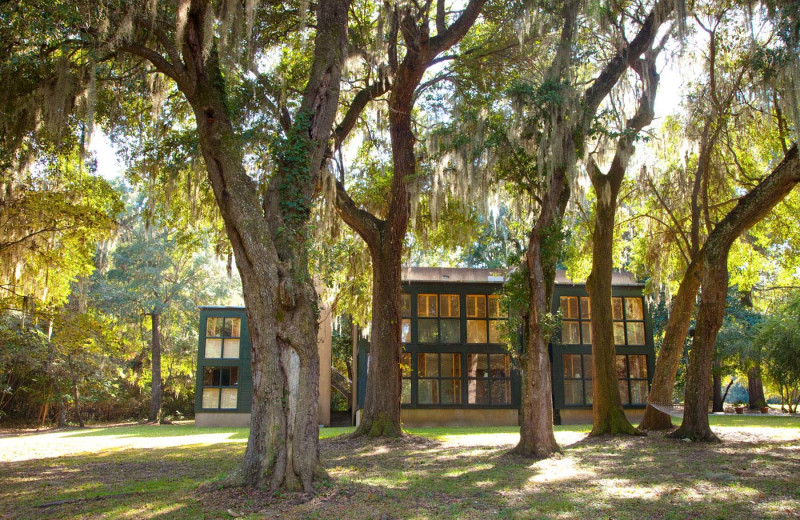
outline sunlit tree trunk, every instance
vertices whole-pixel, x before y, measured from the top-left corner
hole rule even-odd
[[[160,314],[157,313],[150,314],[152,331],[151,342],[151,369],[152,375],[150,408],[148,420],[151,422],[158,422],[161,418],[162,395],[161,358]]]

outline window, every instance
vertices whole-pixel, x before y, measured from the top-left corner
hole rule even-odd
[[[562,354],[564,389],[564,405],[591,405],[593,401],[592,388],[592,356],[584,354]],[[645,404],[647,395],[648,387],[646,355],[616,355],[616,370],[621,400],[623,405],[634,404]]]
[[[417,334],[419,343],[444,343],[449,344],[461,342],[460,302],[460,296],[456,294],[418,294],[417,299]],[[410,335],[410,320],[409,322],[409,337]]]
[[[210,359],[235,359],[239,358],[240,352],[241,322],[241,318],[221,317],[208,317],[206,323],[205,358]]]
[[[466,295],[467,322],[467,343],[487,343],[488,338],[487,323],[487,310],[486,295]]]
[[[401,355],[401,372],[402,376],[401,399],[401,404],[411,404],[411,354],[404,351]]]
[[[402,296],[402,311],[401,334],[401,341],[405,343],[411,343],[411,298],[410,294],[404,293]]]
[[[506,354],[475,354],[469,353],[467,357],[467,392],[469,404],[478,404],[507,405],[511,403],[510,364],[510,356]]]
[[[612,307],[614,323],[614,340],[616,345],[646,345],[644,318],[643,301],[641,297],[614,297],[612,300]]]
[[[588,354],[562,354],[563,367],[564,389],[564,401],[565,405],[591,405],[593,401],[592,386],[592,355]]]
[[[590,297],[566,296],[560,296],[560,307],[562,320],[561,325],[561,344],[591,344],[591,318]]]
[[[417,371],[418,375],[417,384],[417,398],[418,404],[461,404],[461,353],[417,353]]]
[[[440,297],[440,339],[441,343],[460,343],[461,339],[460,318],[460,296],[456,294],[442,294]]]
[[[417,312],[418,318],[417,322],[418,334],[418,342],[423,343],[434,343],[438,342],[438,321],[436,318],[438,315],[438,299],[436,294],[419,294],[417,297]]]
[[[616,355],[616,367],[621,400],[623,404],[645,404],[648,391],[647,366],[645,355]]]
[[[237,408],[237,403],[238,367],[205,367],[203,371],[202,409],[233,409]]]
[[[488,308],[489,324],[488,342],[496,344],[502,343],[503,326],[507,318],[507,314],[500,304],[500,295],[488,295]]]

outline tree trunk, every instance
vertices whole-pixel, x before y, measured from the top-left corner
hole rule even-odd
[[[747,373],[748,383],[748,403],[750,409],[756,409],[766,405],[766,399],[764,394],[760,364],[757,364],[750,368]]]
[[[67,426],[66,417],[66,413],[67,409],[60,387],[54,364],[55,358],[55,346],[52,342],[53,326],[53,321],[51,317],[48,321],[48,357],[46,370],[51,379],[51,383],[53,388],[58,408],[57,415],[57,424],[59,428]]]
[[[71,356],[68,356],[68,363],[70,370],[70,374],[73,403],[76,417],[80,427],[84,428],[85,426],[80,405],[80,396],[78,382],[78,378],[75,371]]]
[[[151,317],[152,332],[151,343],[151,366],[152,372],[151,395],[150,409],[148,418],[149,422],[158,422],[161,418],[162,394],[161,361],[161,339],[159,325],[160,319],[160,315],[152,312]]]
[[[713,375],[712,388],[713,386],[712,407],[712,413],[720,413],[724,411],[722,389],[722,375],[716,370],[714,370]],[[715,368],[718,368],[718,363],[714,361]]]

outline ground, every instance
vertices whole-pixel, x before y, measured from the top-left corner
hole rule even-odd
[[[222,480],[241,461],[247,438],[247,430],[196,428],[190,424],[167,426],[127,426],[25,433],[0,432],[0,518],[207,518],[362,519],[489,518],[602,518],[606,519],[677,518],[719,519],[800,518],[800,418],[726,416],[712,418],[712,426],[724,442],[710,445],[668,440],[661,433],[635,438],[586,438],[589,427],[557,427],[556,437],[564,449],[563,455],[536,462],[505,454],[519,440],[516,428],[479,428],[417,429],[404,438],[387,441],[353,439],[340,435],[352,429],[334,428],[322,429],[321,459],[330,477],[317,483],[317,496],[309,501],[298,495],[271,496],[222,486]]]

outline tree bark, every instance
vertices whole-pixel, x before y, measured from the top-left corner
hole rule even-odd
[[[764,393],[761,375],[761,369],[760,364],[756,364],[748,370],[747,374],[748,382],[748,402],[750,410],[759,408],[766,405],[766,399]]]
[[[151,368],[152,372],[151,395],[150,409],[148,418],[149,422],[158,422],[161,418],[162,394],[161,359],[160,314],[152,313],[151,318],[152,333],[151,338]]]
[[[800,160],[796,143],[773,172],[742,197],[734,208],[714,227],[704,247],[705,259],[701,277],[702,291],[695,334],[690,352],[685,395],[685,406],[683,422],[680,428],[670,435],[676,438],[686,438],[696,441],[719,441],[709,427],[707,412],[709,379],[717,333],[721,325],[725,310],[728,285],[727,259],[730,248],[735,240],[745,231],[760,220],[800,182]]]
[[[712,398],[712,413],[720,413],[724,411],[723,403],[722,388],[722,377],[720,373],[716,370],[714,370],[712,378],[713,395]],[[717,365],[716,361],[713,365]]]
[[[81,428],[85,427],[80,404],[80,394],[79,390],[78,379],[71,356],[68,356],[68,364],[70,369],[71,391],[72,389],[73,404],[77,420]]]

